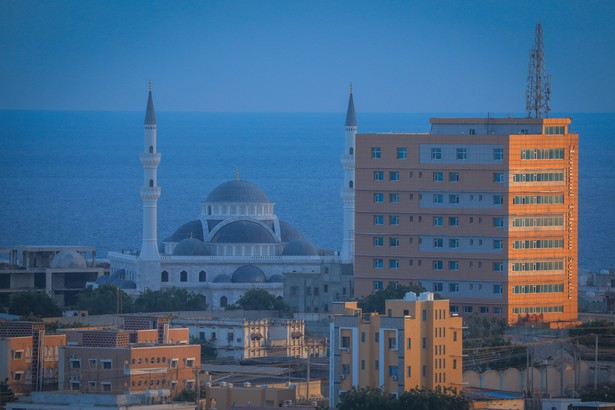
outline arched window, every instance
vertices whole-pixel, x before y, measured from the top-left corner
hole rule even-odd
[[[225,307],[228,305],[228,300],[226,296],[222,296],[220,299],[220,307],[224,308]]]
[[[204,271],[200,271],[199,274],[199,282],[206,282],[206,272]]]
[[[149,183],[149,187],[153,187],[154,186],[154,182],[153,179],[150,179]]]
[[[349,155],[353,155],[354,153],[354,149],[351,147],[349,150]]]
[[[188,276],[187,278],[187,273],[186,271],[182,271],[180,274],[180,282],[187,282]]]
[[[169,275],[167,271],[162,271],[161,274],[161,282],[168,282],[169,280]]]
[[[353,181],[349,181],[349,188],[353,188]]]
[[[149,153],[153,153],[153,146],[149,146]]]

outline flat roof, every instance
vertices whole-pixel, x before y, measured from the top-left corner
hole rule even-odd
[[[553,124],[569,124],[572,120],[569,118],[515,118],[509,117],[511,118],[430,118],[429,120],[431,124],[483,124],[506,125],[516,124],[517,125],[530,125]]]

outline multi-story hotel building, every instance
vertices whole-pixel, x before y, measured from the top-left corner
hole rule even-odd
[[[333,303],[334,317],[331,327],[330,384],[330,404],[333,408],[338,402],[340,393],[356,387],[379,387],[395,396],[414,388],[434,389],[438,386],[460,390],[462,386],[462,318],[450,313],[448,300],[434,300],[434,294],[426,291],[418,297],[410,291],[403,300],[386,300],[386,315],[374,313],[363,314],[355,302]]]
[[[503,316],[511,323],[521,320],[570,321],[577,319],[578,159],[578,134],[569,133],[570,118],[438,118],[432,120],[430,133],[356,134],[355,292],[359,297],[387,286],[391,282],[418,284],[451,300],[451,311],[466,314],[475,312]]]

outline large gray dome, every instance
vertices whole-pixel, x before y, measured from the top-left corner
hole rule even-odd
[[[266,283],[266,278],[265,273],[259,268],[255,266],[251,265],[246,265],[237,269],[233,274],[231,281],[234,283]]]
[[[203,233],[203,228],[202,224],[200,220],[195,220],[184,224],[180,227],[170,236],[166,238],[163,242],[179,242],[184,239],[189,238],[194,238],[202,241],[204,240]]]
[[[55,269],[86,269],[86,264],[85,259],[80,254],[75,251],[69,250],[65,250],[67,251],[62,251],[55,255],[50,264],[50,268]]]
[[[207,197],[204,202],[213,203],[217,202],[240,203],[270,203],[269,199],[259,187],[249,182],[241,180],[232,180],[224,183],[215,188]]]
[[[174,249],[173,254],[175,256],[210,256],[211,254],[206,244],[199,240],[194,238],[186,238],[177,243]]]
[[[318,252],[316,247],[312,243],[307,240],[303,239],[299,239],[290,242],[285,246],[283,252],[283,256],[318,256]]]
[[[226,274],[223,273],[216,276],[213,281],[215,283],[226,283],[231,282],[231,278]]]
[[[281,236],[281,242],[289,242],[294,240],[301,239],[302,237],[301,233],[297,230],[290,224],[284,221],[280,220],[279,222],[280,226]]]
[[[271,232],[265,227],[256,222],[248,220],[239,220],[230,223],[224,226],[215,234],[211,240],[212,243],[275,243],[276,241]]]

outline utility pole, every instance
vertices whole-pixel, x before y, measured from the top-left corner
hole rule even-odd
[[[529,343],[526,347],[526,397],[530,397],[531,394],[529,386],[529,371],[530,373],[529,364],[529,352],[530,346]]]
[[[200,383],[199,378],[200,370],[197,366],[195,369],[196,376],[195,374],[196,388],[195,408],[195,410],[199,410],[200,406],[199,407],[200,397]]]
[[[598,372],[598,335],[595,335],[595,360],[594,385],[594,390],[598,389],[597,388]]]
[[[309,403],[310,391],[310,356],[311,358],[310,351],[310,346],[308,343],[307,356],[307,375],[306,394],[306,398]],[[313,344],[313,337],[312,339],[312,346]]]

